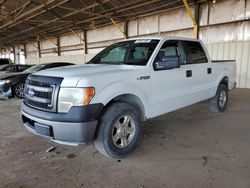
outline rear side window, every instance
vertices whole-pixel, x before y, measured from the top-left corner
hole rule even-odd
[[[22,72],[28,68],[30,67],[28,66],[19,66],[18,68],[18,72]]]
[[[183,41],[183,45],[186,55],[186,64],[193,64],[206,63],[208,62],[205,51],[204,52],[203,48],[199,42],[187,41]]]

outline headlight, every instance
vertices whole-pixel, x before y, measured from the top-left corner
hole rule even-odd
[[[6,84],[11,82],[11,80],[0,80],[0,85]]]
[[[61,88],[59,93],[58,104],[58,112],[61,113],[65,113],[69,111],[72,106],[81,106],[88,105],[95,93],[95,89],[91,87],[89,88]]]

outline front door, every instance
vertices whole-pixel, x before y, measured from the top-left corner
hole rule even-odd
[[[152,75],[152,106],[153,118],[160,115],[180,108],[189,104],[188,98],[192,95],[193,89],[192,90],[194,79],[192,73],[188,72],[187,67],[183,66],[186,62],[185,54],[182,45],[181,41],[168,40],[164,43],[161,48],[154,62],[154,68],[156,63],[163,61],[169,57],[179,56],[180,60],[181,67],[167,70],[158,70],[155,68],[151,75]]]

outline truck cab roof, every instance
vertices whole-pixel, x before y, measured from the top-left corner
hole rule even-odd
[[[124,39],[123,41],[136,40],[176,40],[191,41],[199,41],[199,42],[202,40],[190,38],[184,37],[168,36],[146,36],[144,37],[137,37],[128,39]]]

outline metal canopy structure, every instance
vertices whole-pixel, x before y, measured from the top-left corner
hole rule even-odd
[[[15,44],[27,43],[29,41],[36,41],[53,36],[57,36],[63,34],[76,31],[80,31],[92,29],[109,24],[114,24],[149,14],[156,13],[165,10],[177,8],[183,6],[183,0],[0,0],[0,46],[9,46]],[[189,0],[189,4],[192,4],[198,1],[193,0]]]

